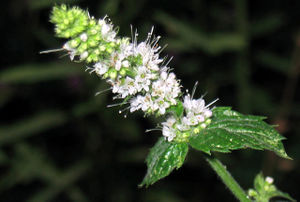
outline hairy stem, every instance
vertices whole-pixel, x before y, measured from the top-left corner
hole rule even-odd
[[[221,179],[223,182],[230,190],[237,199],[242,202],[251,202],[251,200],[249,199],[244,191],[231,175],[227,170],[225,166],[216,158],[211,156],[206,156],[206,160],[207,160],[209,164]]]

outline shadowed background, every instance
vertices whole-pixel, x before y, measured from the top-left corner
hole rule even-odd
[[[114,24],[120,28],[119,36],[130,36],[130,24],[138,29],[140,41],[144,39],[154,24],[156,34],[162,36],[161,45],[169,44],[162,55],[175,56],[170,65],[185,88],[192,89],[195,82],[199,81],[196,98],[204,94],[208,103],[219,97],[217,105],[232,106],[234,110],[244,113],[267,116],[267,123],[279,125],[278,130],[288,139],[284,141],[287,153],[295,160],[291,161],[282,159],[270,152],[246,150],[235,151],[230,154],[217,154],[245,190],[250,188],[255,175],[261,170],[267,175],[274,176],[277,187],[300,200],[299,188],[300,184],[299,146],[300,142],[300,102],[298,77],[300,70],[300,1],[223,0],[219,1],[199,0],[180,1],[176,0],[117,0],[101,1],[89,0],[83,1],[14,0],[1,3],[1,21],[0,114],[0,201],[74,201],[78,202],[93,201],[141,202],[156,201],[161,202],[234,201],[234,198],[203,159],[200,152],[196,152],[191,149],[183,167],[147,189],[137,187],[146,172],[145,159],[149,150],[161,135],[160,131],[145,133],[145,129],[154,128],[161,121],[152,117],[144,119],[142,113],[129,114],[125,120],[118,112],[119,108],[106,108],[112,101],[112,94],[108,92],[94,97],[96,92],[110,87],[94,74],[90,75],[85,71],[85,64],[70,62],[68,57],[62,57],[63,53],[40,55],[41,50],[60,48],[65,41],[54,37],[53,25],[48,21],[52,6],[63,2],[89,10],[91,15],[99,18],[108,14]]]

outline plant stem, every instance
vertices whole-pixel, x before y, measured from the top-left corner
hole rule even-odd
[[[251,201],[247,196],[244,191],[231,175],[227,170],[225,166],[216,158],[211,156],[206,156],[206,159],[210,165],[213,169],[218,175],[222,180],[224,184],[228,187],[235,197],[242,202],[251,202]]]

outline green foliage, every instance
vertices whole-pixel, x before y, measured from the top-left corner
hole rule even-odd
[[[168,142],[162,138],[157,143],[151,150],[146,160],[148,168],[147,173],[141,185],[150,185],[162,178],[170,174],[170,173],[176,166],[177,170],[182,164],[188,149],[188,144],[193,148],[209,154],[213,151],[218,152],[223,152],[227,153],[233,150],[248,148],[260,150],[266,149],[273,151],[278,155],[284,158],[290,159],[289,158],[285,151],[281,141],[285,138],[278,133],[274,128],[263,121],[265,118],[260,116],[244,115],[230,109],[230,107],[217,107],[213,109],[213,116],[209,125],[198,133],[193,135],[183,143],[176,143]],[[166,153],[172,157],[164,156]]]
[[[188,151],[188,147],[187,143],[175,143],[166,141],[164,138],[160,138],[153,148],[151,150],[146,160],[148,168],[146,175],[143,180],[140,186],[144,186],[145,185],[147,186],[151,185],[162,178],[163,178],[169,175],[175,168],[177,169],[181,167],[184,162],[186,156]]]
[[[273,151],[278,155],[284,158],[289,158],[287,155],[281,142],[285,138],[280,135],[274,128],[263,121],[266,118],[257,116],[245,115],[239,113],[230,109],[230,107],[217,107],[213,109],[213,116],[211,124],[207,128],[203,130],[197,135],[192,137],[189,142],[192,147],[210,154],[211,151],[225,152],[229,152],[233,150],[245,148],[249,148],[261,150],[265,149]]]
[[[270,199],[275,197],[279,197],[287,199],[291,201],[295,201],[289,194],[279,191],[275,185],[273,185],[273,178],[268,177],[264,178],[261,172],[255,177],[254,182],[254,189],[249,189],[248,191],[248,195],[257,202],[269,202]]]

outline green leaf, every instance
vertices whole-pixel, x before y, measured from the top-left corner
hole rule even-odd
[[[249,197],[250,197],[256,200],[254,201],[263,202],[268,202],[271,198],[278,197],[285,198],[291,201],[295,201],[289,194],[279,191],[275,185],[273,185],[273,178],[268,177],[266,178],[265,179],[261,172],[255,177],[254,184],[254,189],[249,189],[248,192]]]
[[[261,150],[265,149],[273,151],[278,155],[284,158],[289,158],[285,151],[281,140],[286,139],[278,133],[274,128],[263,121],[265,118],[260,116],[244,115],[230,109],[230,107],[217,107],[213,109],[213,115],[211,124],[209,124],[207,128],[203,130],[196,136],[191,137],[190,141],[190,145],[194,148],[205,152],[209,154],[212,151],[225,152],[229,152],[233,150],[245,148],[250,148],[254,149]]]
[[[178,117],[181,117],[184,111],[183,103],[182,102],[178,100],[176,105],[173,105],[167,109],[168,114],[169,113],[172,113]]]
[[[178,143],[170,142],[166,141],[163,137],[158,140],[158,141],[152,149],[151,149],[146,161],[148,169],[146,175],[143,180],[141,184],[139,186],[141,187],[145,185],[147,186],[151,185],[162,178],[168,176],[175,167],[177,169],[181,167],[184,161],[188,151],[188,144],[186,143]]]

